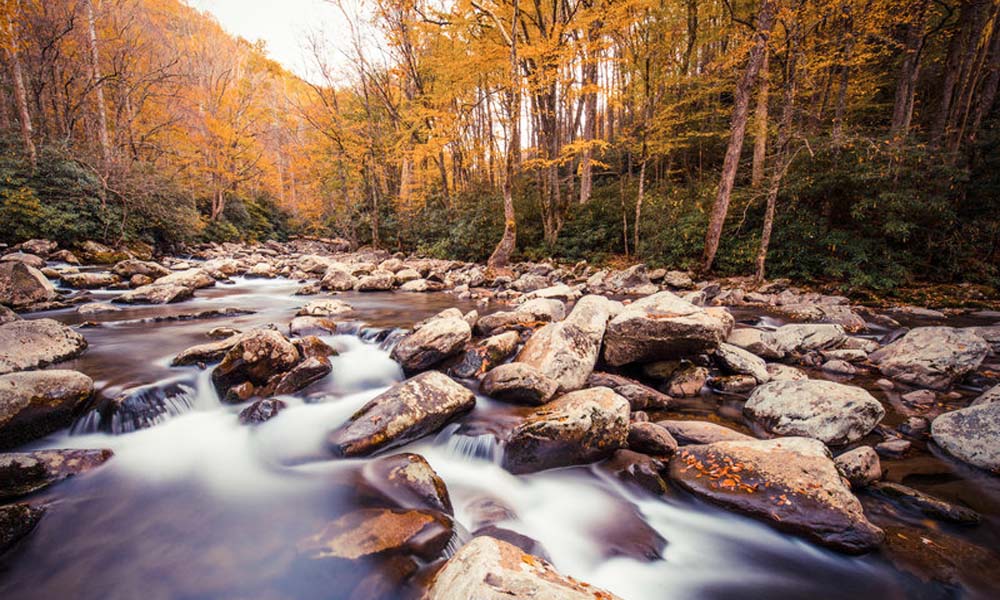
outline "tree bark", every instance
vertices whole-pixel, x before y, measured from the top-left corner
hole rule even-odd
[[[18,38],[12,15],[8,14],[6,25],[8,30],[8,56],[11,68],[11,76],[13,81],[15,101],[17,108],[23,145],[30,164],[33,170],[37,165],[37,153],[33,138],[33,131],[29,109],[27,96],[18,49]],[[18,3],[15,2],[13,11],[18,11]]]
[[[746,69],[737,86],[731,126],[731,134],[724,160],[722,173],[716,199],[713,205],[706,235],[702,268],[704,272],[710,271],[717,253],[734,183],[747,125],[751,93],[762,64],[777,6],[773,0],[762,0],[756,21],[755,41],[751,51]]]
[[[510,134],[507,144],[504,171],[503,191],[504,213],[504,233],[487,263],[488,267],[496,269],[505,268],[516,248],[516,218],[513,200],[513,183],[516,165],[520,155],[520,115],[521,93],[519,82],[518,54],[517,49],[517,32],[519,20],[519,0],[515,0],[509,39],[510,49],[510,79],[508,89],[506,93],[510,120]]]
[[[633,246],[633,250],[638,253],[640,238],[640,226],[643,202],[644,198],[645,176],[648,159],[644,157],[641,164],[640,168],[637,198],[635,212],[635,217],[633,225],[634,229]]]
[[[85,0],[85,4],[88,30],[89,54],[92,78],[94,83],[95,99],[95,110],[97,118],[98,137],[102,155],[104,174],[106,178],[109,171],[111,162],[111,151],[109,142],[105,100],[102,77],[100,70],[99,52],[93,4],[93,0]]]
[[[767,143],[769,88],[769,51],[765,49],[763,61],[761,68],[760,83],[755,114],[754,152],[753,156],[751,181],[754,188],[759,187],[763,180]]]
[[[924,42],[924,31],[927,18],[927,11],[929,0],[921,0],[914,8],[914,22],[907,26],[904,40],[903,59],[901,65],[895,94],[890,133],[891,137],[899,144],[907,137],[911,123],[917,82],[921,63],[921,59]]]

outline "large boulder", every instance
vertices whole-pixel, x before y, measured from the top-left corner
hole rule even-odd
[[[750,375],[759,383],[764,383],[770,380],[771,376],[768,372],[766,362],[761,358],[737,346],[726,343],[721,343],[715,353],[716,359],[727,372],[734,374]]]
[[[729,334],[735,321],[728,312],[720,308],[705,309],[690,303],[669,292],[660,292],[637,301],[626,307],[609,322],[605,339],[604,359],[611,365],[618,366],[635,362],[649,362],[686,356],[714,350]]]
[[[46,262],[43,258],[32,253],[16,252],[15,253],[7,254],[0,256],[0,264],[10,262],[18,262],[34,268],[41,270],[45,268]]]
[[[471,339],[472,333],[469,323],[460,317],[449,316],[432,319],[413,332],[402,338],[392,350],[391,357],[402,365],[404,371],[409,373],[418,372],[432,367],[448,357],[458,354]]]
[[[962,461],[985,470],[1000,474],[1000,402],[988,402],[959,410],[944,413],[935,418],[931,424],[931,434],[934,442],[950,454]]]
[[[514,362],[501,365],[487,372],[481,381],[480,389],[481,393],[501,401],[515,404],[540,405],[547,403],[557,392],[558,384],[535,368],[527,364]]]
[[[37,303],[50,301],[56,298],[55,286],[37,269],[20,262],[12,261],[0,263],[0,304],[18,308]]]
[[[72,329],[52,319],[38,319],[36,320],[15,320],[0,325],[0,374],[45,367],[80,355],[87,348],[87,342],[84,337]]]
[[[124,293],[114,299],[113,302],[127,304],[167,304],[187,300],[193,296],[193,289],[182,285],[172,284],[151,283],[137,288]]]
[[[345,291],[354,289],[355,285],[357,284],[357,280],[346,266],[338,264],[332,264],[327,268],[321,281],[322,288],[326,290],[337,291]]]
[[[423,600],[510,600],[515,598],[546,600],[616,600],[617,596],[558,573],[552,565],[540,558],[526,553],[516,546],[492,537],[480,536],[474,538],[449,559],[437,573],[423,596]]]
[[[42,450],[31,452],[0,453],[0,502],[41,490],[70,477],[82,474],[97,468],[113,456],[113,451],[105,449],[86,450],[68,449]]]
[[[85,264],[98,264],[105,265],[114,264],[129,257],[125,252],[113,249],[103,244],[92,241],[84,241],[78,248],[76,254]]]
[[[823,380],[801,380],[797,381],[775,381],[757,387],[748,399],[744,407],[745,414],[763,425],[769,431],[777,435],[810,437],[832,445],[840,445],[855,441],[870,433],[885,415],[885,408],[872,395],[862,388]]]
[[[220,363],[212,372],[212,381],[222,397],[229,389],[241,384],[248,383],[256,387],[265,385],[275,377],[290,371],[300,360],[300,354],[296,346],[277,331],[262,329],[242,337],[225,355]]]
[[[627,444],[630,408],[627,400],[607,388],[597,387],[568,393],[528,414],[507,436],[504,444],[503,467],[516,474],[534,472],[556,467],[590,463],[605,458]]]
[[[780,327],[764,336],[765,344],[770,345],[776,353],[781,355],[798,354],[838,347],[845,342],[848,337],[842,326],[835,324],[789,324]],[[746,348],[752,352],[755,351],[751,348]],[[764,353],[759,355],[767,357]]]
[[[349,457],[369,455],[385,449],[395,447],[437,431],[453,419],[471,410],[476,402],[473,393],[447,376],[437,371],[428,371],[394,386],[370,401],[352,416],[349,421],[328,435],[328,445],[333,455]]]
[[[386,271],[375,271],[371,273],[360,277],[355,285],[356,291],[387,291],[392,289],[395,284],[395,277],[394,273]]]
[[[945,389],[957,380],[980,366],[990,349],[987,342],[970,330],[945,327],[922,327],[911,330],[901,338],[870,355],[870,360],[877,365],[882,374],[902,382],[933,389]]]
[[[570,315],[563,321],[548,324],[536,331],[526,343],[516,358],[516,362],[528,364],[558,384],[560,393],[582,388],[593,370],[597,360],[612,306],[610,301],[600,296],[586,296],[578,301]]]
[[[816,439],[791,437],[771,440],[717,442],[713,444],[682,447],[672,459],[670,465],[670,477],[682,487],[712,502],[762,520],[779,529],[793,533],[834,549],[850,553],[862,553],[877,547],[883,538],[883,532],[866,519],[861,504],[842,479],[826,447]]]
[[[82,373],[66,370],[46,370],[0,375],[0,448],[11,448],[49,434],[71,424],[75,415],[93,393],[93,380]]]

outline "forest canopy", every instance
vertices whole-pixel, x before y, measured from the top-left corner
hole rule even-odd
[[[338,236],[360,245],[503,265],[516,259],[627,260],[730,274],[840,281],[875,290],[920,281],[1000,283],[1000,139],[996,98],[1000,79],[1000,2],[993,0],[423,0],[340,2],[348,25],[349,67],[334,65],[324,40],[304,37],[320,80],[307,82],[268,57],[265,45],[229,36],[213,18],[177,0],[1,0],[0,5],[0,242],[46,237],[69,245],[91,239],[122,246],[141,242],[170,250],[194,242],[281,239],[297,234]]]

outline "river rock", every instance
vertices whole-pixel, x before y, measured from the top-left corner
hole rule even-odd
[[[2,325],[14,321],[19,320],[20,318],[17,313],[12,310],[1,304],[0,305],[0,325]]]
[[[773,334],[769,332],[747,327],[733,329],[727,339],[727,343],[769,360],[779,360],[785,357],[785,351],[778,347]]]
[[[669,381],[668,388],[669,395],[673,397],[691,397],[698,396],[708,381],[710,374],[707,368],[692,364],[688,364],[675,371]]]
[[[480,388],[481,393],[501,401],[514,404],[541,405],[546,403],[554,397],[558,388],[558,384],[531,365],[515,362],[500,365],[487,372],[481,381]]]
[[[779,529],[803,536],[820,544],[848,553],[862,553],[874,548],[883,540],[883,532],[866,519],[860,503],[841,478],[825,446],[815,439],[791,437],[772,440],[731,441],[681,448],[670,462],[670,476],[682,487],[715,503],[767,522]]]
[[[459,353],[471,339],[472,334],[470,325],[463,318],[450,316],[432,319],[415,331],[402,338],[393,349],[389,356],[401,364],[405,372],[412,373],[422,371],[432,367],[447,358]]]
[[[89,315],[113,312],[121,312],[121,308],[105,302],[92,302],[78,306],[76,310],[77,313],[83,315]]]
[[[628,449],[619,449],[607,459],[595,465],[599,472],[604,472],[627,485],[636,487],[654,495],[664,496],[670,488],[661,474],[666,470],[667,463],[663,459]],[[623,511],[622,515],[615,515],[615,524],[613,533],[617,540],[630,537],[623,526],[631,525],[630,515]],[[633,557],[639,560],[656,560],[662,558],[659,553],[666,541],[660,538],[661,543],[654,548],[639,549],[638,556]],[[610,543],[602,549],[607,554],[615,555]],[[636,546],[643,546],[642,542],[636,539]],[[623,553],[628,556],[633,553]]]
[[[89,399],[93,391],[93,381],[82,373],[66,370],[47,370],[5,374],[0,377],[0,448],[11,448],[46,435],[69,425],[80,407]]]
[[[277,416],[279,412],[287,408],[287,403],[279,399],[273,398],[264,398],[254,402],[239,413],[239,420],[241,424],[248,425],[254,425],[263,423]]]
[[[855,489],[862,488],[881,479],[882,475],[879,457],[875,450],[868,446],[862,446],[843,453],[833,459],[838,470],[851,485]]]
[[[565,305],[561,300],[539,298],[521,304],[513,311],[500,311],[483,316],[476,322],[476,331],[481,334],[486,335],[510,329],[521,328],[530,328],[565,319]]]
[[[462,378],[472,378],[485,373],[497,366],[516,352],[520,339],[518,332],[508,331],[490,337],[466,349],[460,361],[449,369],[452,375]]]
[[[721,441],[753,441],[755,438],[725,426],[710,422],[686,420],[663,420],[655,423],[667,430],[680,446],[703,444],[708,444]]]
[[[80,273],[65,273],[61,275],[62,282],[71,287],[81,289],[94,289],[110,287],[117,284],[121,281],[118,276],[110,273],[88,272],[82,272]]]
[[[16,253],[7,254],[0,257],[0,264],[5,263],[11,263],[15,262],[23,264],[39,270],[45,268],[46,262],[44,259],[31,253],[15,252]]]
[[[966,463],[996,473],[1000,473],[1000,402],[991,402],[941,414],[931,422],[931,435],[935,443],[947,452]]]
[[[864,319],[848,306],[833,304],[803,303],[781,305],[775,309],[795,319],[815,322],[836,324],[841,326],[847,332],[855,333],[864,330],[867,325]]]
[[[264,386],[274,377],[291,370],[300,360],[300,355],[296,347],[277,331],[261,329],[241,336],[240,340],[226,353],[221,362],[212,372],[212,381],[222,398],[228,389],[237,385],[248,382],[255,386]]]
[[[29,534],[35,527],[47,511],[44,507],[34,506],[27,503],[19,503],[0,507],[0,556],[21,539]]]
[[[272,264],[263,261],[254,264],[246,273],[247,278],[273,278],[277,275]]]
[[[587,380],[586,387],[608,387],[628,400],[633,411],[650,409],[651,410],[659,410],[668,408],[673,402],[671,397],[650,387],[623,376],[595,371]]]
[[[113,273],[123,279],[129,279],[136,275],[141,275],[155,279],[169,275],[171,271],[158,263],[150,261],[144,261],[133,259],[129,259],[118,262],[112,269]]]
[[[114,264],[129,257],[125,253],[111,248],[103,244],[92,241],[84,241],[77,249],[76,255],[86,264],[96,264],[105,265]]]
[[[137,288],[122,294],[113,300],[112,302],[128,304],[167,304],[187,300],[193,296],[193,289],[180,285],[158,283],[154,282]]]
[[[46,257],[57,250],[58,246],[57,242],[45,239],[31,239],[19,244],[18,248],[22,251],[37,255],[42,257]]]
[[[541,558],[525,553],[519,548],[508,543],[491,537],[481,536],[474,538],[449,559],[437,574],[424,594],[421,600],[510,600],[516,598],[546,600],[617,600],[617,596],[558,573],[553,566]]]
[[[884,417],[885,409],[872,395],[862,388],[821,380],[771,382],[760,386],[750,395],[744,407],[745,414],[763,425],[769,431],[777,435],[811,437],[832,445],[839,445],[853,442],[867,435]]]
[[[515,360],[536,368],[543,374],[557,383],[560,392],[576,390],[584,386],[597,361],[611,308],[611,302],[600,296],[586,296],[578,301],[570,315],[563,321],[548,324],[536,331],[526,343]]]
[[[818,351],[838,347],[846,340],[848,336],[840,325],[832,324],[790,324],[782,326],[771,332],[767,332],[763,339],[765,344],[769,344],[775,352],[783,356],[788,354],[799,355],[814,351]]]
[[[292,336],[331,335],[336,333],[338,329],[338,325],[336,321],[325,317],[307,316],[296,316],[289,324],[289,334]]]
[[[5,501],[38,491],[66,479],[95,469],[111,458],[114,452],[106,449],[89,450],[64,449],[60,450],[42,450],[31,452],[0,453],[0,501]]]
[[[645,422],[632,422],[629,427],[628,438],[628,445],[629,449],[645,454],[655,456],[671,456],[677,449],[679,445],[667,429],[657,423]]]
[[[353,311],[351,305],[343,301],[335,299],[318,299],[310,302],[298,310],[297,315],[302,316],[326,317],[342,315]]]
[[[19,320],[11,321],[0,325],[0,374],[45,367],[80,355],[87,347],[87,340],[74,330],[52,319]]]
[[[737,346],[721,342],[715,353],[715,357],[724,369],[730,373],[749,375],[753,377],[757,383],[766,383],[770,378],[765,361],[761,358]]]
[[[767,363],[767,370],[772,381],[798,381],[808,379],[808,375],[800,369],[791,366],[778,363]]]
[[[374,508],[367,508],[353,511],[326,525],[322,531],[298,542],[299,553],[310,559],[337,559],[356,561],[390,553],[414,555],[426,561],[437,559],[449,542],[453,532],[451,519],[440,513],[429,511]]]
[[[358,282],[351,272],[341,265],[337,264],[328,267],[321,281],[322,288],[326,290],[337,291],[345,291],[354,289]]]
[[[15,261],[0,263],[0,303],[14,308],[21,308],[34,304],[54,300],[57,295],[54,286],[38,269]]]
[[[512,473],[521,474],[569,465],[590,463],[607,457],[616,450],[626,445],[629,425],[629,403],[610,389],[599,387],[576,391],[566,394],[528,414],[508,435],[504,443],[503,466]]]
[[[193,289],[200,289],[214,286],[216,282],[214,278],[204,269],[200,268],[191,268],[174,272],[156,279],[154,285],[175,285]]]
[[[192,379],[176,379],[134,387],[124,390],[113,398],[99,400],[93,412],[83,417],[80,421],[86,421],[89,425],[83,429],[91,431],[96,430],[113,434],[123,434],[155,426],[170,417],[182,414],[192,409],[196,399],[196,382]]]
[[[363,276],[358,279],[354,289],[358,291],[384,291],[391,290],[395,284],[395,278],[393,273],[384,271],[376,271]]]
[[[278,372],[271,378],[263,389],[256,391],[260,395],[283,395],[292,394],[303,389],[325,377],[332,371],[332,365],[328,358],[320,356],[312,356],[304,359],[286,372]]]
[[[447,376],[437,371],[428,371],[394,386],[370,401],[352,416],[349,421],[328,435],[328,445],[333,455],[345,457],[366,456],[382,450],[398,446],[436,431],[453,419],[471,410],[475,403],[474,394]]]
[[[1000,402],[1000,385],[997,385],[987,390],[975,399],[971,404],[971,406],[977,406],[996,402]]]
[[[251,330],[246,332],[233,334],[216,341],[197,345],[187,348],[176,355],[171,362],[171,366],[183,366],[201,363],[219,362],[227,352],[248,336],[254,335],[260,330]]]
[[[618,366],[634,362],[648,362],[691,355],[714,350],[729,334],[735,321],[725,309],[704,309],[688,302],[669,292],[659,292],[628,305],[609,322],[605,338],[604,358],[610,365]]]
[[[431,467],[424,457],[411,453],[401,453],[366,461],[360,472],[363,486],[377,495],[404,509],[428,509],[451,515],[453,510],[447,487],[442,479]]]
[[[968,330],[946,327],[921,327],[909,331],[904,336],[870,355],[870,360],[877,365],[882,374],[898,381],[932,389],[945,389],[957,380],[980,366],[990,349],[985,340]]]

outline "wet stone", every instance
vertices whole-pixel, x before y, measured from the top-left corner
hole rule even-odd
[[[87,450],[63,449],[65,450],[44,450],[24,452],[0,453],[0,501],[5,501],[39,491],[66,479],[95,469],[103,464],[113,456],[113,452],[107,449]]]
[[[257,400],[239,413],[239,422],[245,425],[254,425],[263,423],[275,417],[283,410],[287,407],[287,403],[279,399],[272,398]]]

